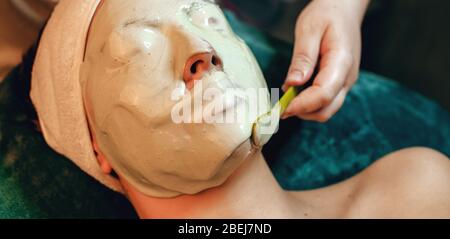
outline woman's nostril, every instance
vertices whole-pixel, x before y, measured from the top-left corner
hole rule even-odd
[[[183,78],[185,82],[192,82],[196,80],[200,80],[204,75],[206,72],[206,74],[210,71],[223,70],[222,60],[218,56],[213,53],[201,53],[194,55],[187,60],[184,70],[183,74]]]
[[[217,58],[219,57],[213,56],[211,60],[211,63],[215,66],[217,66],[221,64],[220,59]]]
[[[197,61],[193,64],[192,65],[190,69],[190,70],[192,74],[196,74],[198,70],[198,66],[203,63],[204,63],[203,60],[199,60]]]

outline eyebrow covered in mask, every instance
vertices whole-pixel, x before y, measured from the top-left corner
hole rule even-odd
[[[218,1],[214,0],[200,0],[207,3],[218,4]]]
[[[155,19],[145,19],[142,18],[138,19],[131,19],[125,22],[124,26],[125,28],[133,25],[140,26],[155,28],[160,28],[161,24],[161,23],[159,20]]]

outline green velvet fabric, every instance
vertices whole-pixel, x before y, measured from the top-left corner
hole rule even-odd
[[[450,156],[450,115],[435,103],[382,77],[367,73],[361,73],[359,81],[350,93],[344,107],[330,122],[323,124],[302,121],[295,119],[283,121],[279,132],[265,148],[264,153],[277,179],[284,188],[297,190],[315,188],[329,185],[352,176],[385,154],[403,148],[413,146],[425,146],[434,148]],[[34,113],[19,103],[14,83],[20,68],[16,68],[0,85],[0,218],[135,218],[136,214],[125,198],[107,189],[82,172],[67,159],[59,155],[49,148],[40,134],[29,119]],[[257,30],[239,22],[232,14],[226,13],[234,29],[249,45],[255,53],[264,71],[270,87],[279,87],[282,83],[289,61],[291,47],[269,38]]]

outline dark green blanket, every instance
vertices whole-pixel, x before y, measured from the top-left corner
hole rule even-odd
[[[352,176],[385,154],[403,148],[413,146],[425,146],[434,148],[450,156],[450,116],[436,104],[415,93],[404,88],[393,82],[369,73],[362,73],[358,82],[351,92],[342,110],[328,124],[319,124],[292,119],[282,122],[280,131],[264,150],[267,159],[281,185],[287,189],[309,189],[328,185]],[[127,200],[122,196],[110,191],[82,172],[68,160],[51,150],[29,120],[33,113],[18,103],[20,94],[16,94],[14,81],[19,73],[17,67],[0,86],[0,218],[134,218],[136,215]],[[234,28],[247,42],[255,53],[263,69],[271,87],[279,87],[283,80],[289,61],[291,47],[267,37],[260,32],[237,21],[232,15],[227,14]]]

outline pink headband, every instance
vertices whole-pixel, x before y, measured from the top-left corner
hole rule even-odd
[[[101,0],[61,0],[55,9],[43,33],[34,64],[32,76],[31,98],[38,114],[40,124],[45,140],[54,150],[67,157],[85,172],[106,186],[118,192],[123,192],[120,182],[115,178],[102,172],[97,160],[93,148],[85,112],[80,83],[80,70],[84,55],[87,37],[92,19]]]

